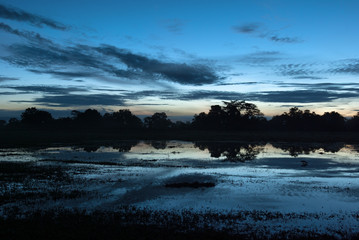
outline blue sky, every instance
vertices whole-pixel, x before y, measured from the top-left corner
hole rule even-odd
[[[0,116],[15,114],[31,106],[51,111],[56,116],[69,113],[73,109],[95,108],[102,111],[113,111],[126,108],[139,115],[146,115],[164,111],[171,116],[189,116],[209,109],[210,105],[219,104],[225,100],[244,100],[257,104],[265,115],[270,116],[281,113],[294,106],[312,110],[320,114],[327,111],[337,111],[346,116],[353,116],[359,109],[359,30],[357,26],[359,22],[359,2],[334,0],[318,1],[161,1],[100,1],[0,0]]]

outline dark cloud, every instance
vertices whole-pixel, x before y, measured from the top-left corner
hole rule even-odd
[[[126,106],[125,102],[121,96],[104,94],[79,95],[77,94],[66,94],[64,95],[59,95],[53,96],[47,95],[28,101],[25,100],[21,101],[13,101],[11,102],[31,103],[44,106],[51,107],[88,107],[97,105],[108,106]]]
[[[2,59],[17,66],[36,68],[29,70],[35,73],[46,73],[51,74],[55,77],[78,77],[84,77],[84,75],[89,76],[89,72],[94,74],[92,76],[96,77],[95,71],[99,71],[119,77],[134,78],[140,75],[130,70],[126,71],[126,70],[119,69],[112,65],[106,62],[110,62],[91,48],[87,46],[80,45],[68,47],[63,47],[52,44],[33,44],[29,45],[23,44],[14,44],[7,47],[7,49],[12,55],[4,57]],[[68,70],[74,68],[80,68],[84,71],[78,72],[71,72]]]
[[[348,92],[355,93],[359,94],[359,83],[318,83],[314,84],[298,83],[287,83],[280,85],[283,87],[294,87],[302,89],[307,89],[325,91],[335,91],[333,92],[344,94]]]
[[[65,30],[69,28],[67,26],[63,24],[50,19],[39,16],[26,12],[22,10],[9,7],[0,4],[0,18],[8,19],[13,20],[24,22],[27,22],[37,26],[42,27],[43,25],[56,29],[61,30]]]
[[[308,106],[300,105],[281,105],[280,107],[293,108],[291,107],[303,108]]]
[[[254,23],[248,23],[250,24],[246,24],[233,26],[233,29],[237,32],[241,33],[248,34],[256,33],[260,28],[260,24]]]
[[[330,70],[330,72],[335,73],[352,74],[356,75],[359,74],[359,59],[352,59],[344,61],[340,64],[340,65]]]
[[[20,93],[18,92],[0,92],[0,96],[11,95],[9,96],[13,95],[17,95]],[[22,93],[24,92],[19,92],[22,94],[27,94],[27,92]]]
[[[247,34],[251,35],[255,37],[267,39],[271,41],[285,43],[297,43],[302,41],[298,38],[294,37],[283,37],[273,33],[273,31],[271,31],[267,30],[265,26],[263,24],[255,23],[246,23],[248,24],[236,25],[232,27],[235,32],[242,34]]]
[[[275,42],[291,43],[296,43],[301,41],[298,38],[294,37],[295,38],[291,37],[280,37],[276,35],[273,35],[269,37],[269,39]]]
[[[23,91],[20,93],[35,93],[54,94],[68,94],[72,92],[86,92],[89,90],[85,88],[73,87],[63,87],[43,86],[38,86],[32,85],[34,86],[3,86],[3,88],[14,89],[12,90]]]
[[[135,54],[127,50],[117,48],[113,46],[105,45],[98,47],[94,47],[83,45],[79,45],[64,47],[49,43],[47,44],[14,44],[7,47],[7,50],[12,54],[10,56],[2,57],[2,59],[12,64],[23,67],[31,68],[30,71],[37,73],[45,73],[50,74],[56,77],[96,77],[101,80],[101,75],[105,74],[121,78],[151,81],[156,80],[165,80],[188,85],[201,85],[214,83],[221,79],[214,70],[207,65],[201,64],[191,64],[166,62],[144,56],[139,54]],[[72,72],[71,69],[78,69]]]
[[[96,73],[94,72],[67,72],[61,71],[47,70],[43,70],[29,69],[29,71],[34,73],[41,74],[49,74],[57,77],[68,78],[85,77],[92,77],[96,76]]]
[[[253,85],[261,83],[259,82],[236,82],[234,83],[219,83],[214,85],[219,86],[227,86],[242,85]]]
[[[348,92],[344,93],[339,93],[332,91],[308,90],[298,90],[296,91],[277,91],[265,92],[257,94],[257,96],[253,96],[255,100],[266,102],[273,102],[292,103],[290,102],[297,103],[309,103],[326,102],[330,102],[337,99],[347,98],[358,97],[358,93],[354,93]]]
[[[0,22],[0,30],[19,36],[31,41],[37,41],[42,43],[45,42],[51,43],[51,40],[44,38],[39,34],[34,32],[26,31],[22,31],[15,29],[14,29],[8,25]]]
[[[142,55],[134,54],[128,51],[123,49],[119,49],[113,46],[104,45],[96,49],[104,55],[115,57],[125,64],[126,64],[128,68],[146,73],[153,76],[156,76],[166,79],[182,84],[199,85],[214,83],[220,79],[214,71],[209,67],[205,65],[197,64],[190,65],[185,63],[180,64],[178,63],[163,62],[156,59],[152,59]]]
[[[180,100],[196,100],[207,99],[226,100],[245,99],[247,99],[249,95],[244,93],[231,92],[223,91],[192,91],[192,92],[184,94],[180,96],[179,97]]]
[[[283,64],[275,67],[275,71],[280,75],[287,76],[289,76],[293,78],[298,78],[304,79],[304,77],[311,78],[313,74],[317,74],[316,73],[315,71],[311,69],[312,64]]]
[[[18,78],[8,77],[0,75],[0,82],[9,81],[20,80]]]
[[[319,75],[327,74],[340,74],[359,75],[359,59],[348,59],[344,60],[333,62],[310,63],[288,64],[284,64],[278,65],[274,67],[274,71],[283,76],[289,76],[294,79],[310,79],[314,80],[327,79]]]
[[[309,76],[302,75],[297,76],[291,77],[294,79],[308,79],[317,80],[326,79],[326,78],[315,76],[307,75]]]
[[[127,90],[117,89],[100,88],[93,88],[95,89],[91,89],[97,91],[112,92],[128,92]]]
[[[162,26],[170,32],[175,33],[181,33],[183,29],[184,25],[184,22],[179,19],[166,19],[161,22]]]

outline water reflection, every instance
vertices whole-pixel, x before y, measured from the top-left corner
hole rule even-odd
[[[202,150],[208,149],[211,156],[215,158],[219,158],[223,156],[225,157],[225,161],[234,162],[242,162],[249,161],[255,159],[258,154],[264,149],[265,143],[253,143],[231,142],[196,142],[194,146]]]
[[[167,141],[163,140],[159,141],[145,141],[146,144],[149,145],[158,150],[161,149],[166,149],[167,147]]]
[[[275,143],[271,143],[273,147],[278,148],[284,151],[284,152],[288,152],[291,156],[296,157],[297,157],[301,154],[310,155],[308,154],[314,153],[319,150],[323,150],[319,153],[321,154],[324,152],[336,153],[346,146],[345,145],[344,143],[279,143],[273,142]]]
[[[72,148],[75,150],[82,150],[89,153],[93,152],[97,152],[102,148],[111,148],[115,150],[118,150],[118,152],[129,152],[133,147],[138,145],[140,141],[136,140],[127,140],[129,141],[124,141],[106,144],[103,143],[99,144],[91,144],[84,146],[77,146]]]

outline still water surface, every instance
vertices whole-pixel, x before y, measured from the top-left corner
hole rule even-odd
[[[63,191],[70,191],[75,188],[88,193],[75,199],[66,199],[59,201],[41,201],[41,207],[61,206],[92,209],[112,209],[117,206],[128,205],[157,210],[174,210],[189,209],[193,211],[218,211],[222,212],[241,211],[259,211],[304,214],[316,214],[316,219],[301,223],[308,228],[314,224],[317,228],[346,228],[359,231],[359,220],[357,216],[359,212],[359,145],[339,143],[328,144],[312,143],[256,143],[234,142],[194,142],[172,141],[128,141],[111,144],[104,144],[85,146],[58,146],[39,149],[1,149],[0,161],[27,162],[34,162],[39,165],[56,165],[69,167],[69,172],[76,181],[62,185]]]

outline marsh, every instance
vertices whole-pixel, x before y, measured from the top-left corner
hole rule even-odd
[[[232,234],[253,234],[269,236],[284,232],[311,232],[349,237],[359,233],[359,144],[332,143],[236,142],[134,141],[120,141],[109,144],[102,143],[83,145],[57,145],[41,148],[6,148],[0,150],[0,213],[2,219],[25,218],[36,212],[77,211],[84,211],[88,214],[98,212],[133,216],[126,218],[126,224],[140,222],[145,226],[149,225],[164,226],[175,224],[177,229],[183,231],[207,228],[220,232],[224,230]]]

